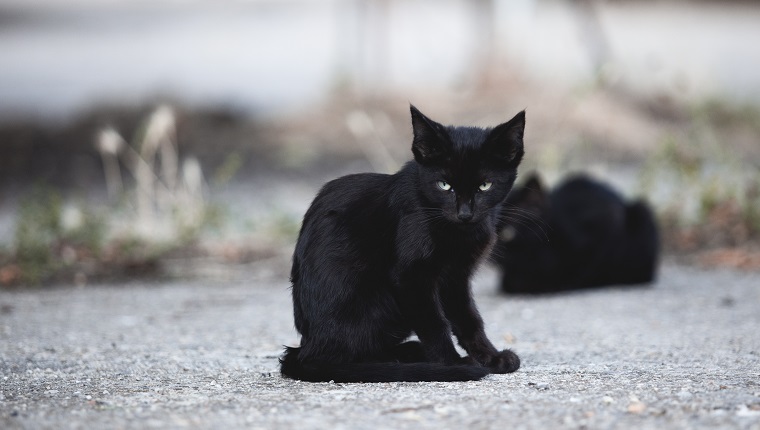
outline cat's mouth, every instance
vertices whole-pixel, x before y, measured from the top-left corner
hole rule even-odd
[[[450,223],[461,226],[467,226],[479,224],[481,220],[480,217],[474,215],[466,216],[461,216],[456,214],[452,214],[446,217]]]

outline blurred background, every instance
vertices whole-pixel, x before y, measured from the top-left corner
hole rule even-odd
[[[250,0],[246,1],[0,0],[0,286],[19,286],[52,283],[84,284],[97,280],[139,276],[235,276],[241,272],[284,277],[303,213],[323,182],[343,174],[366,171],[393,172],[410,157],[409,102],[440,123],[490,126],[506,121],[523,108],[527,110],[526,157],[522,172],[538,170],[549,185],[571,172],[585,171],[618,188],[626,197],[644,197],[655,207],[663,230],[665,257],[700,265],[760,270],[760,24],[760,4],[749,1],[669,0],[652,1],[552,0]]]

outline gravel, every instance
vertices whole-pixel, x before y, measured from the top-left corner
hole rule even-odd
[[[760,428],[760,274],[721,270],[708,271],[669,263],[663,267],[659,282],[651,288],[615,288],[542,297],[508,297],[496,294],[496,273],[486,268],[475,278],[475,293],[490,336],[497,346],[513,348],[522,358],[523,367],[514,374],[489,376],[482,381],[462,383],[398,383],[364,384],[307,383],[280,378],[277,359],[283,344],[296,344],[286,273],[253,267],[233,270],[223,279],[99,285],[0,292],[0,428],[320,428],[331,429],[396,428],[635,428],[640,429]]]

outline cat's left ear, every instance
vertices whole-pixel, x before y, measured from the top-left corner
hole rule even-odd
[[[493,128],[490,132],[485,142],[485,147],[491,154],[495,158],[505,163],[516,166],[521,160],[524,154],[523,143],[523,137],[525,125],[525,111],[523,110],[516,115],[509,121]]]
[[[443,130],[444,126],[430,119],[423,114],[414,106],[410,105],[411,116],[413,129],[413,137],[412,150],[415,159],[419,164],[428,165],[440,160],[445,157],[447,145],[447,139]]]

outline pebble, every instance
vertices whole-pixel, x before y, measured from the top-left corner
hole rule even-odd
[[[627,412],[633,414],[639,414],[643,413],[646,409],[646,405],[643,403],[639,401],[634,401],[629,404],[627,408]]]

